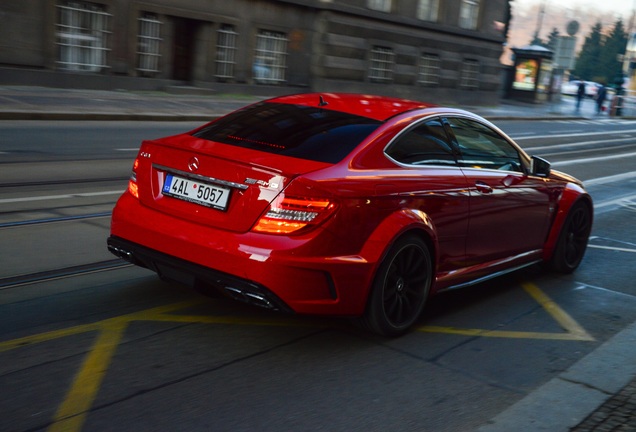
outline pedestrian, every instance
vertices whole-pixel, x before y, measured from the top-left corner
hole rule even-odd
[[[585,83],[583,80],[579,81],[576,97],[577,98],[576,105],[576,111],[578,112],[580,109],[581,103],[586,94]]]
[[[606,99],[607,95],[607,89],[603,82],[602,84],[601,82],[600,86],[597,91],[596,97],[596,101],[597,109],[596,111],[597,115],[602,113],[604,109],[603,105]]]

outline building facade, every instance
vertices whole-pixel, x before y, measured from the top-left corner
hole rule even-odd
[[[22,0],[0,4],[0,84],[106,89],[161,89],[171,86],[190,86],[210,89],[220,93],[237,92],[272,94],[312,91],[328,92],[339,91],[372,93],[439,101],[490,103],[498,99],[501,82],[501,57],[510,8],[508,0],[139,0]]]

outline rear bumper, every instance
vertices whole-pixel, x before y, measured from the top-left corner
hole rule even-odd
[[[201,285],[213,287],[221,293],[236,300],[273,310],[290,313],[294,312],[285,303],[268,289],[256,283],[174,257],[115,236],[110,236],[107,241],[109,251],[115,255],[135,265],[150,269],[155,272],[162,278],[194,287]]]
[[[199,224],[170,215],[145,206],[126,192],[118,202],[113,212],[109,248],[114,254],[134,264],[149,268],[164,278],[195,286],[201,283],[214,287],[233,298],[270,309],[305,314],[351,316],[362,315],[376,264],[358,256],[334,256],[328,253],[334,250],[333,245],[342,244],[343,240],[319,229],[306,237],[290,237],[253,233],[235,233]]]

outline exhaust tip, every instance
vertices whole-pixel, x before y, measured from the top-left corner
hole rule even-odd
[[[133,253],[120,248],[109,244],[108,246],[108,250],[113,254],[118,257],[127,261],[134,264],[134,260]]]
[[[259,293],[250,292],[245,290],[233,287],[227,286],[222,287],[228,295],[234,299],[237,300],[267,309],[278,311],[281,309],[269,300],[266,296]]]

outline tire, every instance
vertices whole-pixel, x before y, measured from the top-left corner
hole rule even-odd
[[[359,322],[368,330],[380,335],[393,337],[402,335],[414,324],[421,314],[428,296],[432,278],[432,264],[429,249],[425,242],[415,235],[408,235],[398,239],[391,247],[379,267],[371,288],[365,313]]]
[[[584,256],[592,226],[592,211],[589,205],[583,202],[578,202],[573,205],[568,214],[562,228],[552,257],[548,263],[549,268],[554,271],[567,274],[571,273],[577,269]]]

